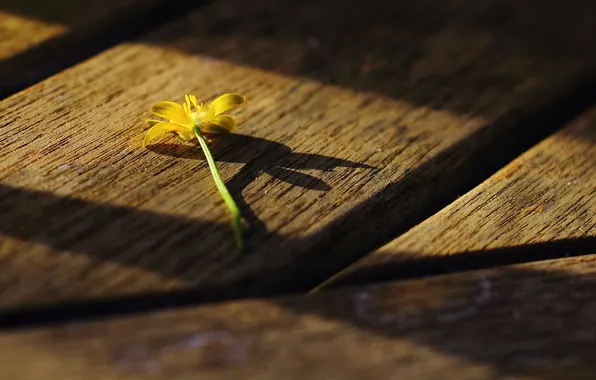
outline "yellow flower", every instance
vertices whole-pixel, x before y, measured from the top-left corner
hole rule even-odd
[[[185,95],[185,101],[183,105],[169,101],[159,102],[152,107],[152,112],[169,121],[146,120],[151,126],[146,135],[143,143],[144,147],[156,136],[169,132],[175,132],[185,140],[190,140],[196,137],[204,153],[217,188],[233,218],[232,224],[234,229],[235,238],[238,249],[242,251],[244,246],[242,221],[239,209],[223,180],[205,139],[202,133],[224,133],[233,132],[238,124],[236,118],[222,113],[245,102],[245,97],[238,94],[226,94],[217,98],[207,106],[198,103],[195,95]],[[195,112],[191,111],[194,105]]]
[[[202,132],[209,133],[224,133],[233,132],[236,128],[238,123],[235,117],[228,115],[224,115],[223,112],[238,106],[245,102],[245,97],[238,94],[224,94],[216,99],[208,105],[199,104],[194,95],[185,95],[185,104],[181,104],[169,101],[163,101],[154,105],[151,110],[154,114],[168,120],[169,121],[151,120],[146,120],[151,126],[146,135],[143,144],[144,147],[149,144],[152,139],[164,133],[172,132],[176,133],[185,140],[191,140],[196,136],[192,128],[198,126]],[[191,110],[194,105],[194,111]]]

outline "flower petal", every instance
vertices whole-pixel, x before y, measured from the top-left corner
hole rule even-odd
[[[164,133],[171,132],[187,132],[188,129],[178,124],[172,123],[167,123],[163,122],[155,125],[149,129],[144,139],[143,143],[143,147],[145,147],[149,144],[152,139]]]
[[[190,117],[186,113],[183,106],[177,103],[169,101],[164,101],[156,104],[152,107],[151,111],[158,116],[162,117],[171,121],[189,127],[193,127],[194,123]]]
[[[215,116],[219,115],[224,112],[230,109],[240,105],[246,101],[245,97],[239,94],[224,94],[213,101],[210,105],[213,109]]]
[[[183,108],[186,115],[189,116],[191,115],[191,110],[187,103],[185,103],[187,102],[183,103]]]
[[[191,107],[192,107],[191,99],[191,95],[185,94],[185,101],[184,105],[183,105],[187,115],[190,117],[191,117],[191,113],[192,111]]]
[[[193,131],[187,130],[185,131],[179,131],[177,132],[178,136],[187,141],[194,139],[196,137]]]
[[[190,95],[190,99],[194,106],[195,106],[195,109],[198,113],[199,105],[195,95]]]
[[[147,129],[155,125],[163,122],[164,121],[149,119],[145,122],[149,125],[144,128],[145,129]]]
[[[209,133],[226,133],[235,131],[238,123],[236,118],[232,116],[228,115],[220,115],[216,116],[209,120],[209,123],[202,127],[202,131]]]

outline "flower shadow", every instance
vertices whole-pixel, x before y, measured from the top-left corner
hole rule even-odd
[[[236,201],[244,219],[248,226],[247,231],[252,238],[247,241],[249,250],[259,236],[263,236],[268,233],[266,225],[255,213],[243,196],[243,190],[252,182],[262,174],[266,174],[279,181],[305,189],[323,192],[329,191],[332,187],[324,180],[300,170],[316,170],[324,172],[332,172],[338,167],[359,168],[378,170],[372,166],[343,159],[316,154],[296,152],[282,143],[252,136],[237,134],[228,134],[224,136],[212,136],[210,147],[216,161],[220,162],[237,163],[245,164],[226,184]],[[148,149],[158,154],[187,159],[206,160],[198,144],[186,144],[166,141],[148,146]]]

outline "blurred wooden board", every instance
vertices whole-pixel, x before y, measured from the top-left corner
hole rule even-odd
[[[438,213],[368,256],[360,260],[319,287],[361,283],[366,283],[415,275],[419,267],[433,268],[435,272],[454,271],[492,265],[592,253],[596,253],[596,106],[573,121],[568,126],[520,156],[475,189],[466,194]]]
[[[40,378],[105,380],[160,379],[342,379],[436,379],[439,372],[441,378],[474,379],[592,379],[596,369],[596,254],[584,257],[564,259],[386,284],[323,292],[307,297],[232,302],[95,322],[0,333],[0,374],[2,378],[27,380]]]
[[[596,63],[593,14],[594,3],[518,1],[398,2],[375,7],[357,1],[297,2],[223,0],[217,2],[139,40],[116,47],[0,102],[0,272],[0,306],[4,309],[77,300],[193,288],[215,298],[214,287],[232,297],[305,289],[421,220],[474,184],[509,154],[505,146],[515,150],[558,125],[557,100],[590,78]],[[216,192],[201,151],[174,138],[160,141],[150,151],[140,148],[150,105],[165,98],[180,101],[184,93],[193,93],[205,101],[223,92],[243,92],[250,101],[237,114],[241,121],[239,134],[214,140],[213,147],[221,171],[249,223],[248,252],[242,255],[234,250],[228,214]]]
[[[109,44],[109,40],[120,40],[130,34],[146,29],[148,25],[157,23],[171,13],[163,0],[109,0],[88,2],[76,0],[0,0],[0,97],[4,97],[51,74]],[[187,6],[186,2],[182,1],[179,6]]]

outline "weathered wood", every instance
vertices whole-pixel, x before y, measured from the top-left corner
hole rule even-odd
[[[342,379],[433,379],[439,378],[469,379],[593,379],[596,367],[596,254],[585,257],[565,259],[374,286],[337,290],[299,298],[243,301],[88,323],[73,324],[0,334],[0,374],[7,379],[135,379]]]
[[[573,121],[563,129],[517,158],[483,183],[435,215],[325,282],[318,288],[399,278],[431,271],[437,273],[508,263],[592,253],[596,253],[596,106]]]
[[[0,0],[0,98],[5,97],[58,71],[130,36],[148,29],[151,24],[154,28],[161,21],[180,13],[180,9],[174,9],[169,2],[161,0],[107,0],[90,2],[75,0],[18,0]],[[182,1],[177,3],[180,7],[188,6],[190,2]]]
[[[0,103],[1,263],[0,305],[5,309],[88,298],[179,289],[221,287],[236,296],[305,289],[446,204],[510,154],[501,147],[506,141],[514,152],[555,126],[563,114],[548,105],[590,76],[596,62],[592,2],[580,2],[456,1],[388,2],[375,8],[358,1],[296,2],[222,0],[138,41],[116,47]],[[235,252],[228,214],[216,192],[205,161],[197,147],[172,138],[156,144],[151,151],[140,148],[149,106],[163,99],[180,100],[184,93],[194,93],[205,101],[219,93],[233,91],[247,95],[249,102],[239,113],[241,135],[221,137],[212,144],[222,172],[249,225],[248,254]],[[544,123],[532,124],[532,117],[546,115]]]

